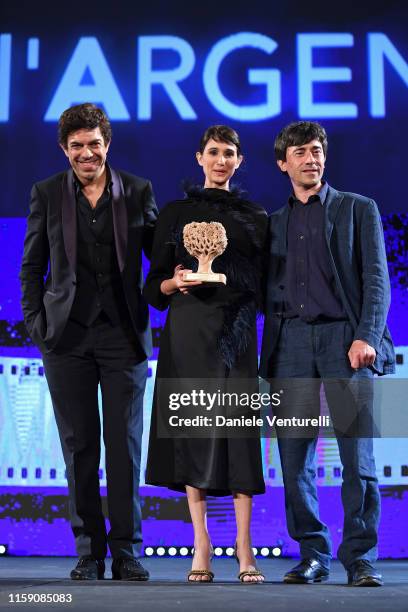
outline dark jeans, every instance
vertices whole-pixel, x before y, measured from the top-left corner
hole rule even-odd
[[[68,481],[71,525],[75,536],[78,555],[90,554],[97,558],[105,558],[108,544],[113,557],[130,556],[139,556],[142,539],[139,487],[141,444],[143,421],[143,398],[147,374],[147,360],[131,327],[113,326],[108,322],[99,320],[95,325],[86,328],[70,320],[55,351],[42,356],[59,432],[66,468]],[[110,530],[107,536],[101,502],[98,473],[100,458],[100,446],[101,428],[98,407],[98,384],[102,390],[103,436],[106,452],[107,495]]]
[[[289,385],[292,401],[304,407],[303,412],[310,416],[316,416],[320,409],[320,384],[323,383],[327,401],[337,440],[343,469],[342,498],[344,513],[343,539],[338,551],[338,557],[347,569],[357,559],[375,560],[377,556],[377,536],[380,513],[380,500],[373,453],[373,439],[367,436],[368,425],[363,424],[364,438],[355,435],[359,414],[365,418],[372,408],[371,381],[373,375],[370,369],[365,368],[355,371],[351,368],[347,354],[353,340],[353,329],[348,321],[306,323],[296,318],[285,320],[282,325],[279,341],[270,362],[270,377],[283,379],[298,378]],[[331,556],[331,541],[327,526],[320,520],[316,484],[316,460],[315,456],[317,437],[282,437],[278,437],[278,442],[284,480],[287,523],[290,536],[300,543],[301,558],[315,557],[328,568]]]

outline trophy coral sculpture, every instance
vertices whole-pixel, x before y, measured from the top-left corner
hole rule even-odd
[[[183,277],[186,280],[198,280],[210,283],[221,283],[226,284],[226,275],[212,272],[212,262],[225,251],[228,241],[224,226],[218,222],[192,222],[185,225],[183,231],[183,237],[184,245],[188,253],[197,259],[199,263],[198,269],[196,273],[185,273]]]

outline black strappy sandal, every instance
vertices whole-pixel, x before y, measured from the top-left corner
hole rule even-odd
[[[198,570],[190,570],[187,576],[187,581],[190,583],[204,584],[213,582],[214,578],[214,574],[212,571],[204,569],[200,569]],[[209,579],[203,580],[191,580],[190,577],[192,576],[205,576]],[[212,561],[214,554],[214,550],[211,544],[210,551],[210,555],[209,560]]]
[[[255,570],[245,570],[239,573],[237,577],[242,583],[249,584],[261,584],[264,582],[265,578],[264,574],[255,566]],[[262,576],[263,580],[249,581],[243,580],[247,576]],[[237,553],[237,543],[235,543],[234,548],[234,556],[238,564],[240,563]]]

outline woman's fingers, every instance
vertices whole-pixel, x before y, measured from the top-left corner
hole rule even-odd
[[[197,286],[202,284],[202,281],[196,280],[184,280],[184,275],[193,272],[193,270],[184,268],[180,263],[179,265],[175,267],[174,272],[174,277],[178,288],[181,293],[186,294],[188,293],[188,289],[191,287]]]

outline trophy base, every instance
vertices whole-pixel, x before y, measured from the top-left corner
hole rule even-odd
[[[201,281],[204,283],[221,283],[226,285],[226,275],[218,273],[201,273],[198,272],[194,273],[187,273],[183,274],[183,280],[188,281]]]

